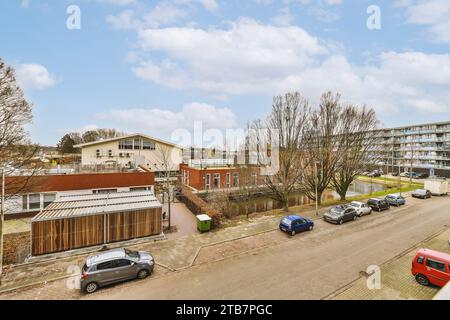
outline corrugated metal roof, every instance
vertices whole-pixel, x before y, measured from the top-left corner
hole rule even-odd
[[[139,192],[128,192],[105,194],[72,195],[62,196],[33,218],[31,222],[39,221],[52,220],[102,214],[107,214],[117,212],[141,210],[161,207],[161,203],[156,198],[151,191],[141,191]]]

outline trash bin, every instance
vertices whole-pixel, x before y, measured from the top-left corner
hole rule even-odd
[[[205,214],[201,215],[198,215],[197,218],[197,229],[201,232],[207,232],[211,230],[212,219],[207,215]]]

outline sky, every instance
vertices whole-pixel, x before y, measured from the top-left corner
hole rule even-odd
[[[247,122],[258,118],[263,119],[270,113],[273,96],[297,90],[316,107],[322,93],[327,91],[340,92],[343,102],[375,108],[382,127],[402,126],[450,119],[450,0],[357,0],[154,0],[8,0],[0,3],[0,58],[15,68],[18,80],[33,108],[33,122],[29,129],[33,142],[54,146],[65,133],[100,128],[112,128],[131,133],[140,133],[173,140],[176,129],[192,130],[195,123],[201,123],[203,129],[225,130],[245,127]]]

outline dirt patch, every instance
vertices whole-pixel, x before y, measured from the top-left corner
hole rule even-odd
[[[282,242],[288,241],[292,238],[290,236],[278,230],[258,235],[245,238],[207,247],[201,249],[195,261],[194,265],[202,264],[219,260],[249,251],[269,246],[276,245]]]

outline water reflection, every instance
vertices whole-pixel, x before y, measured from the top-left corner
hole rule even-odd
[[[249,201],[248,206],[249,213],[262,212],[282,208],[282,206],[279,202],[268,197],[259,197]],[[384,185],[360,181],[357,181],[351,185],[347,194],[348,197],[384,190]],[[289,200],[289,206],[297,206],[315,203],[304,195],[299,193],[290,195]],[[244,201],[235,200],[231,202],[230,209],[231,216],[242,215],[246,214],[246,202]],[[323,201],[339,199],[339,195],[333,190],[326,190],[323,195],[322,200]]]

